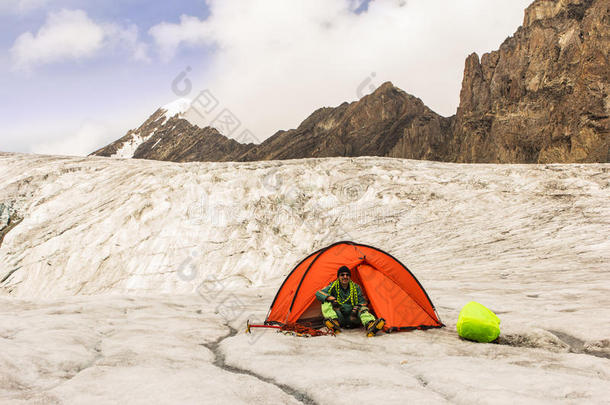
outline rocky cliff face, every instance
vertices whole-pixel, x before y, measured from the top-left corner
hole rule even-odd
[[[608,59],[610,17],[608,0],[537,0],[526,9],[523,26],[502,44],[499,50],[483,55],[481,59],[475,54],[470,55],[466,61],[459,107],[453,124],[449,160],[462,162],[530,163],[567,162],[610,162],[608,137],[610,100],[608,96],[608,79],[610,75]]]

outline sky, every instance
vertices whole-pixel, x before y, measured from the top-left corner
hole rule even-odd
[[[135,0],[93,2],[85,0],[1,0],[0,13],[0,151],[68,155],[85,155],[115,140],[145,121],[157,108],[183,97],[203,103],[214,99],[215,108],[198,117],[198,125],[208,125],[220,111],[229,110],[240,124],[239,131],[249,130],[255,140],[262,141],[278,130],[294,128],[317,108],[358,100],[386,81],[418,97],[436,112],[447,117],[454,114],[458,105],[465,58],[472,52],[480,54],[494,50],[522,24],[524,10],[532,0],[205,0],[182,0],[171,2]]]

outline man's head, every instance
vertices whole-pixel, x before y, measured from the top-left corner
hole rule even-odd
[[[351,273],[350,269],[346,266],[342,266],[338,269],[337,274],[337,276],[342,287],[345,288],[348,286],[351,278]]]

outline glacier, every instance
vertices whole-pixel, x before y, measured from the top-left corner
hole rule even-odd
[[[441,403],[606,403],[610,376],[610,238],[610,164],[520,165],[456,164],[373,157],[312,159],[239,163],[175,163],[130,159],[66,157],[0,153],[0,224],[5,230],[10,217],[21,220],[1,239],[0,254],[0,402],[7,403],[316,403],[349,403],[367,401]],[[244,334],[245,320],[262,321],[282,280],[299,261],[313,251],[342,239],[377,246],[404,262],[424,286],[447,328],[386,334],[368,340],[360,330],[346,331],[338,337],[298,338],[260,329]],[[454,327],[460,308],[472,299],[489,307],[502,319],[500,344],[477,344],[459,339]]]

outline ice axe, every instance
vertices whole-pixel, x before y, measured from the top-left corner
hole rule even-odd
[[[251,328],[263,328],[280,329],[281,327],[277,325],[254,324],[250,324],[249,320],[247,320],[246,329],[246,333],[251,333]]]

